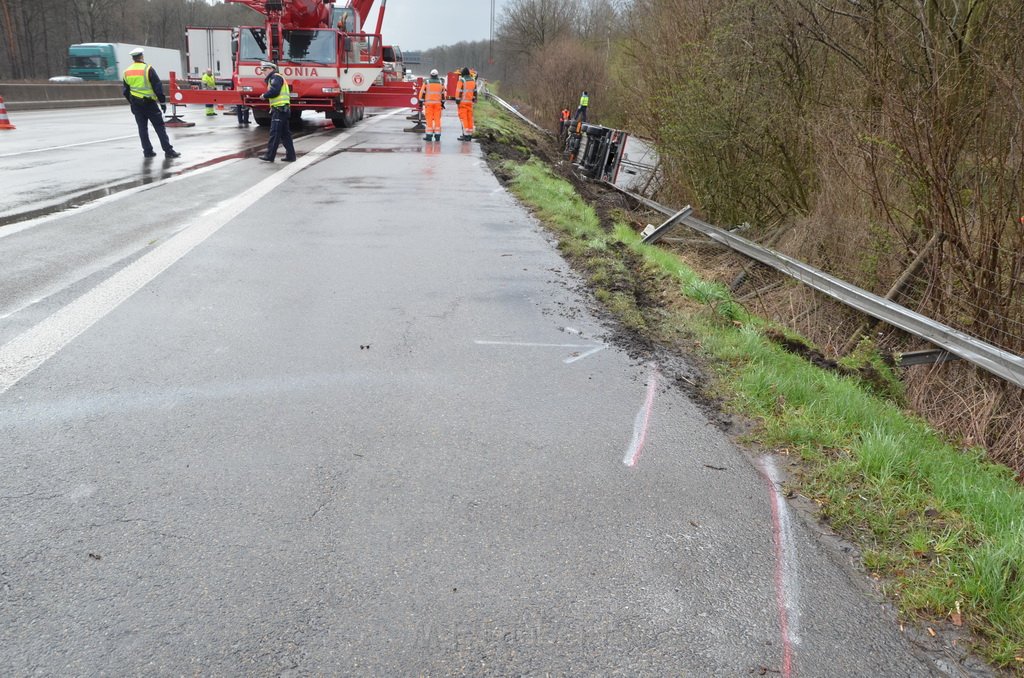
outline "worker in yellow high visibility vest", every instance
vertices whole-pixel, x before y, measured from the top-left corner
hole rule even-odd
[[[588,92],[584,90],[580,98],[578,107],[573,120],[578,120],[582,119],[583,122],[587,122],[587,111],[589,104],[589,97]]]
[[[271,124],[267,150],[259,159],[268,162],[273,162],[279,145],[283,145],[286,153],[283,159],[286,163],[297,160],[290,129],[290,89],[286,80],[277,71],[277,67],[273,62],[264,61],[259,65],[268,89],[261,97],[269,102],[271,113]]]
[[[207,68],[201,79],[202,85],[204,90],[216,90],[216,81],[212,69]],[[206,116],[215,116],[216,112],[213,104],[206,104]]]
[[[136,120],[140,139],[145,157],[149,158],[157,155],[152,146],[148,132],[148,126],[152,123],[166,158],[175,158],[181,156],[172,146],[165,128],[162,113],[166,111],[166,101],[160,78],[152,67],[144,62],[144,49],[135,47],[130,53],[134,62],[123,72],[123,95],[130,104],[131,111]]]

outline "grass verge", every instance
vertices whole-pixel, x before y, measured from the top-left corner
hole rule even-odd
[[[722,285],[706,281],[669,252],[642,243],[634,228],[623,220],[609,224],[563,179],[528,152],[543,141],[491,105],[479,106],[480,131],[505,151],[491,155],[492,164],[516,196],[558,235],[560,250],[586,275],[598,299],[630,329],[662,344],[675,344],[683,336],[707,358],[716,377],[714,389],[727,408],[759,423],[750,441],[801,460],[800,470],[790,481],[793,490],[813,499],[833,529],[860,547],[864,565],[907,618],[935,625],[946,624],[972,632],[977,652],[998,666],[1024,676],[1024,491],[1007,468],[987,462],[982,451],[957,449],[922,421],[900,409],[898,379],[866,349],[865,360],[888,387],[879,390],[855,375],[822,370],[768,338],[780,330],[747,312]]]

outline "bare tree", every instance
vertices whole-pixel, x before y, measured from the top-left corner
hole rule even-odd
[[[579,0],[512,0],[504,9],[498,24],[497,35],[504,49],[515,55],[528,58],[549,43],[573,34],[578,26],[581,18],[581,6]]]

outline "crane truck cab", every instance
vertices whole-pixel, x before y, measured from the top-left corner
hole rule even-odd
[[[402,54],[400,47],[396,45],[384,45],[382,55],[384,65],[384,69],[381,76],[381,83],[400,82],[404,80],[405,70]]]

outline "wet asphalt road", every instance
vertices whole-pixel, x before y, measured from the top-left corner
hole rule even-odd
[[[4,675],[683,675],[924,676],[934,674],[836,552],[784,508],[774,520],[769,486],[753,461],[712,424],[676,385],[689,366],[623,351],[539,224],[493,179],[476,144],[457,143],[457,121],[449,110],[443,142],[425,145],[400,116],[368,118],[350,133],[317,129],[298,142],[300,162],[289,166],[239,158],[259,131],[234,129],[229,117],[175,138],[182,157],[144,185],[56,215],[0,227],[0,671]],[[132,139],[24,155],[0,155],[0,172],[31,187],[51,167],[69,167],[53,189],[5,201],[4,209],[34,208],[88,185],[149,173]],[[102,110],[89,123],[130,131],[131,121]],[[20,131],[52,115],[25,113]]]

